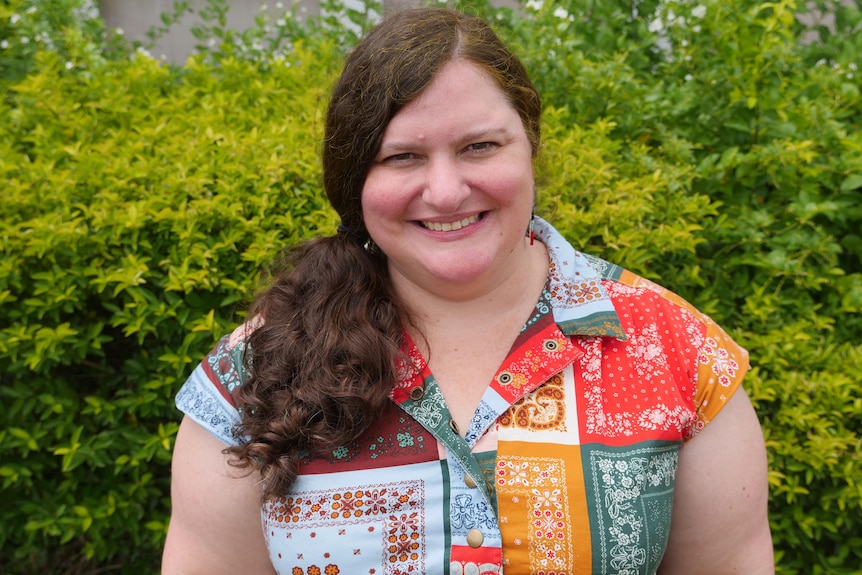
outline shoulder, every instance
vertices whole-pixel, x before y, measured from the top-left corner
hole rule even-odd
[[[677,294],[653,282],[617,266],[591,257],[591,262],[602,275],[602,283],[615,308],[627,337],[625,344],[636,357],[656,354],[660,349],[664,358],[678,360],[691,384],[691,399],[698,416],[687,437],[692,437],[704,428],[724,407],[741,386],[743,378],[750,366],[749,352],[707,315],[701,312]]]
[[[232,332],[222,337],[192,372],[178,393],[175,400],[177,408],[224,443],[230,445],[238,443],[238,439],[234,434],[235,425],[241,420],[235,399],[236,392],[248,379],[249,375],[246,368],[246,355],[249,351],[248,337],[262,322],[258,319],[241,325]]]
[[[251,334],[263,324],[263,320],[258,316],[252,320],[244,323],[220,339],[201,364],[210,379],[221,387],[233,404],[233,395],[240,386],[247,381],[248,377],[246,366],[246,354],[250,352],[248,340]]]
[[[675,330],[664,332],[668,336],[683,336],[699,348],[713,355],[721,348],[740,360],[740,367],[744,369],[748,367],[748,352],[738,344],[714,321],[676,293],[650,280],[646,279],[623,268],[605,262],[597,264],[604,272],[602,278],[603,284],[618,313],[630,322],[643,321],[660,322]],[[591,262],[604,262],[596,258],[590,258]],[[724,352],[718,352],[723,356]]]

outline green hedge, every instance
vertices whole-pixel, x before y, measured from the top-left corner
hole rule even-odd
[[[225,2],[210,2],[212,21],[197,30],[201,43],[217,37],[217,47],[179,67],[163,66],[139,52],[129,56],[107,49],[107,32],[96,22],[64,23],[64,45],[11,44],[0,53],[0,182],[3,188],[0,233],[0,564],[7,573],[156,573],[169,512],[169,459],[178,418],[172,399],[187,374],[220,335],[238,322],[266,264],[286,245],[333,230],[336,221],[321,192],[318,152],[327,93],[352,34],[335,21],[280,25],[277,41],[261,48],[265,21],[241,35],[218,27]],[[771,511],[779,574],[862,574],[862,395],[860,391],[862,280],[862,143],[859,63],[862,46],[859,11],[839,7],[836,33],[805,45],[792,3],[742,0],[696,3],[695,2],[529,2],[520,14],[474,2],[464,8],[488,15],[527,62],[547,101],[540,171],[539,210],[585,251],[616,261],[675,290],[709,313],[752,351],[754,368],[745,381],[763,422],[770,455]],[[35,25],[26,0],[0,5],[0,33],[14,41]]]
[[[310,51],[298,44],[292,57],[262,72],[248,63],[226,59],[217,67],[192,61],[176,71],[140,55],[82,73],[66,70],[65,61],[52,52],[40,52],[28,77],[9,87],[0,109],[0,177],[4,206],[0,213],[0,358],[2,364],[0,458],[3,504],[0,508],[1,571],[9,573],[58,573],[56,565],[119,565],[124,573],[156,572],[169,510],[169,459],[178,419],[172,398],[196,361],[242,316],[243,304],[256,288],[261,270],[283,246],[334,229],[333,214],[324,208],[317,157],[328,85],[339,60],[332,43],[320,42]]]

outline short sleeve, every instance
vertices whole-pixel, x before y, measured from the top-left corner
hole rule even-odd
[[[749,353],[736,343],[727,333],[707,316],[697,313],[703,322],[706,332],[697,357],[697,386],[694,400],[697,411],[697,420],[691,432],[691,438],[705,427],[719,412],[742,383],[743,379],[749,368]]]
[[[695,419],[687,431],[685,439],[691,439],[709,423],[722,409],[736,390],[741,387],[742,381],[749,368],[749,353],[739,345],[719,326],[708,316],[699,311],[682,297],[650,281],[624,270],[620,280],[627,285],[646,289],[658,294],[670,304],[686,312],[690,320],[691,330],[681,330],[688,342],[695,345],[695,358],[687,360],[689,364],[696,363],[689,368],[694,380],[693,407],[695,411]]]
[[[248,331],[248,324],[243,324],[232,333],[222,338],[195,369],[181,388],[176,397],[176,406],[185,414],[227,445],[236,445],[242,442],[242,438],[236,435],[235,430],[240,421],[240,416],[233,397],[234,392],[243,384],[247,377],[243,359]]]

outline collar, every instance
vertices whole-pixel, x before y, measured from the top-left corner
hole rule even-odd
[[[624,342],[627,337],[602,280],[612,278],[618,268],[597,258],[591,257],[575,250],[571,245],[556,229],[543,219],[536,217],[534,224],[534,235],[544,243],[548,251],[550,262],[548,288],[551,298],[554,320],[565,335],[610,336]]]

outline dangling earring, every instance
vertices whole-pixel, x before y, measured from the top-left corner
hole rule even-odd
[[[531,212],[531,216],[528,230],[529,234],[530,246],[534,245],[534,234],[535,212],[535,205]]]

